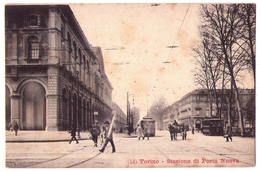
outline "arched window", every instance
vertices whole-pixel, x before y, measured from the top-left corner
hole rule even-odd
[[[73,42],[74,58],[76,59],[77,57],[77,47],[75,42]]]
[[[81,79],[81,73],[82,75],[81,70],[82,58],[81,54],[81,50],[79,48],[78,50],[78,55],[77,68],[77,72],[79,73],[78,77],[79,75],[79,79]]]
[[[38,38],[34,36],[32,36],[28,38],[28,59],[33,60],[35,60],[39,59],[39,53],[40,49],[39,42]]]
[[[86,76],[86,62],[85,55],[83,55],[83,81],[85,84]]]
[[[71,51],[71,37],[69,31],[67,34],[68,43],[69,51]]]
[[[76,69],[77,55],[77,47],[75,42],[73,42],[73,49],[74,53],[73,62],[72,61],[73,65],[73,72],[76,73]]]
[[[78,49],[79,62],[80,66],[82,64],[82,60],[81,51],[82,50]]]
[[[88,60],[87,59],[86,68],[87,66],[86,71],[87,69],[87,73],[88,75],[90,71],[89,64]]]

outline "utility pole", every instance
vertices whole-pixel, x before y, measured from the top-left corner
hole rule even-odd
[[[128,135],[129,133],[129,108],[128,110],[129,106],[128,97],[128,91],[127,94],[127,125]]]
[[[129,94],[129,92],[127,92],[127,121],[128,135],[130,135],[133,130],[133,121],[131,113],[131,109],[129,101],[129,96],[131,95],[135,95],[133,94]]]

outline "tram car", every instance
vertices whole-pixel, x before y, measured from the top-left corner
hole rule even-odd
[[[223,131],[224,124],[224,120],[222,120],[218,118],[208,118],[210,119],[206,119],[202,120],[201,125],[201,130],[204,135],[213,136],[223,136],[224,134],[224,129]]]
[[[149,137],[147,136],[151,137],[155,136],[155,120],[152,120],[154,119],[148,117],[144,117],[140,122],[141,123],[141,127],[143,128],[145,138],[146,137]]]

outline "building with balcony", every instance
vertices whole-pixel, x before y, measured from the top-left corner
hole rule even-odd
[[[9,5],[5,7],[5,41],[6,93],[6,126],[12,121],[17,120],[22,130],[68,130],[72,125],[82,130],[90,128],[95,118],[102,120],[112,115],[112,87],[105,73],[102,53],[100,47],[92,47],[85,36],[72,11],[68,5]],[[98,114],[94,117],[94,112]]]
[[[183,123],[190,126],[194,126],[196,122],[200,122],[206,118],[217,117],[222,119],[227,120],[228,111],[230,107],[229,103],[230,91],[229,89],[224,89],[222,97],[222,90],[220,89],[217,90],[217,93],[219,104],[220,111],[218,115],[216,104],[213,100],[211,104],[209,98],[210,98],[208,90],[204,89],[197,89],[183,96],[182,98],[171,105],[164,109],[162,113],[164,129],[167,129],[168,124],[176,120],[180,123]],[[242,109],[244,116],[244,123],[252,126],[255,124],[248,121],[248,116],[255,116],[252,110],[251,113],[248,113],[250,108],[254,108],[254,103],[253,105],[255,94],[253,89],[239,89],[239,93],[241,101]],[[234,122],[233,121],[233,126],[238,126],[238,115],[236,111],[235,103],[234,98],[231,104],[232,111],[231,114],[231,118]]]

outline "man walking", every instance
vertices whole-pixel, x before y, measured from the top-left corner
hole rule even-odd
[[[107,137],[105,129],[106,129],[104,125],[102,125],[101,130],[101,135],[100,133],[101,140],[101,144],[102,146],[106,137]]]
[[[230,123],[226,123],[225,136],[224,137],[226,138],[226,142],[229,142],[229,138],[232,143],[232,127]]]
[[[175,119],[172,125],[174,130],[173,132],[174,138],[174,140],[177,140],[177,136],[178,130],[179,125]]]
[[[98,125],[98,121],[95,121],[93,127],[92,126],[90,133],[91,131],[92,139],[94,142],[94,147],[97,147],[98,137],[100,135],[101,131],[99,126]]]
[[[14,132],[15,130],[15,136],[17,136],[18,132],[19,126],[16,120],[14,120],[12,125],[13,127]]]
[[[71,134],[71,140],[69,142],[70,145],[72,141],[75,140],[77,145],[79,143],[77,139],[76,138],[76,131],[77,131],[75,127],[76,126],[72,126],[72,128],[70,132]]]
[[[174,135],[174,128],[172,124],[169,124],[168,129],[170,134],[170,138],[172,142],[173,141]]]
[[[186,140],[187,135],[187,131],[183,123],[182,128],[182,140]]]
[[[140,138],[144,139],[143,130],[143,129],[139,123],[137,126],[136,132],[137,131],[138,140],[142,139]]]
[[[106,134],[107,136],[105,140],[105,144],[104,142],[103,146],[99,151],[103,153],[109,141],[112,147],[112,153],[114,153],[116,151],[113,139],[113,123],[115,116],[114,117],[110,126],[109,128],[109,121],[106,121],[104,122]]]

